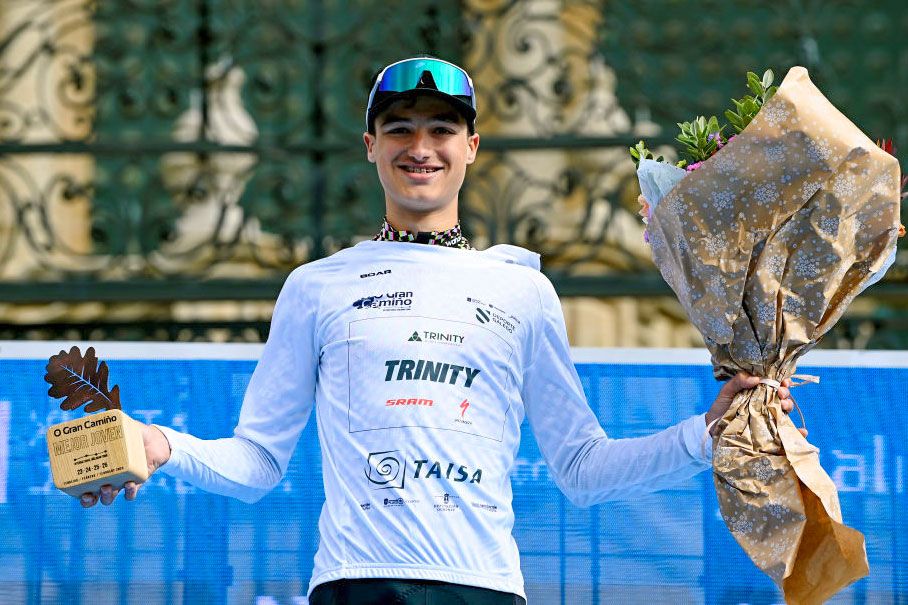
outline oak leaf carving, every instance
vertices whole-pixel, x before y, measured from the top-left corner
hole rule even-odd
[[[109,370],[106,362],[98,362],[94,348],[90,346],[83,357],[79,348],[74,345],[68,353],[61,350],[59,354],[50,357],[46,369],[45,381],[51,385],[48,394],[52,397],[66,399],[59,405],[62,410],[74,410],[86,403],[85,412],[92,412],[103,410],[121,409],[118,384],[108,391],[107,383]]]

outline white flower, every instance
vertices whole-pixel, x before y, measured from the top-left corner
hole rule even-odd
[[[818,182],[806,181],[801,185],[801,196],[805,201],[810,199],[821,187],[821,183]]]
[[[718,257],[728,246],[728,245],[723,235],[719,234],[707,234],[703,239],[703,246],[711,257]]]
[[[767,183],[758,187],[753,194],[756,201],[761,204],[769,204],[774,202],[779,198],[779,193],[774,183]]]
[[[751,465],[751,471],[756,478],[765,483],[767,483],[774,476],[775,472],[769,460],[765,457],[753,461]]]
[[[728,174],[734,171],[735,167],[735,163],[732,157],[728,153],[722,154],[720,153],[715,156],[713,160],[715,166],[719,173],[724,174]]]
[[[774,321],[775,317],[775,306],[769,303],[763,302],[757,302],[757,317],[760,322],[765,323]]]
[[[821,140],[811,141],[808,144],[807,153],[810,160],[817,163],[824,162],[830,158],[831,154],[831,150],[827,141],[820,139]]]
[[[774,276],[781,277],[785,267],[785,259],[780,255],[769,255],[764,259],[763,265],[768,273]]]
[[[839,226],[839,217],[831,217],[827,216],[820,219],[819,224],[819,229],[823,232],[829,235],[835,236],[837,234]]]
[[[746,534],[753,531],[753,522],[745,517],[744,513],[734,516],[729,519],[729,525],[732,532],[740,534]]]
[[[722,278],[720,275],[716,274],[707,279],[706,283],[706,287],[710,294],[716,297],[723,298],[725,295],[724,283]]]
[[[715,191],[711,193],[712,205],[717,210],[726,210],[730,208],[734,199],[734,193],[730,190],[727,189],[722,191]]]
[[[841,174],[836,177],[833,188],[834,194],[840,199],[852,197],[856,194],[857,189],[854,175],[848,174]]]
[[[819,259],[807,256],[808,255],[799,255],[794,262],[794,266],[795,274],[800,277],[810,279],[816,278],[820,272],[820,266]]]
[[[784,161],[785,157],[785,148],[783,144],[778,144],[766,146],[763,150],[768,162],[777,162]]]
[[[790,314],[795,315],[800,315],[804,313],[804,303],[800,299],[789,297],[784,300],[783,306],[783,311]]]
[[[739,361],[743,361],[753,363],[760,363],[763,359],[762,353],[757,343],[751,341],[744,344],[737,345],[737,352],[740,357]]]
[[[763,507],[769,515],[778,520],[783,521],[789,516],[790,509],[783,504],[778,502],[771,502]]]
[[[788,119],[790,115],[789,111],[783,106],[779,104],[764,107],[761,113],[770,125],[777,126]]]

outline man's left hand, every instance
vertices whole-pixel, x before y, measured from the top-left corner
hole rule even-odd
[[[760,378],[741,371],[726,383],[721,389],[717,397],[706,415],[706,421],[707,425],[724,415],[730,406],[735,395],[742,390],[756,387],[760,382]],[[781,386],[776,390],[781,403],[782,410],[789,414],[794,407],[794,403],[789,391],[790,379],[781,380]],[[804,427],[798,430],[806,437],[808,432]],[[715,426],[710,430],[714,437]]]

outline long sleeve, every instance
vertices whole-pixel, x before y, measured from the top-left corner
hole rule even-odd
[[[317,332],[313,302],[309,300],[314,293],[305,287],[305,274],[298,269],[287,280],[275,306],[269,337],[246,391],[234,437],[211,440],[205,440],[161,426],[171,445],[171,459],[160,469],[168,474],[211,492],[238,498],[246,502],[254,502],[269,492],[281,479],[314,406],[318,359]]]
[[[525,372],[522,393],[527,415],[538,444],[559,488],[576,505],[585,506],[671,487],[707,468],[711,457],[710,447],[702,441],[705,429],[704,415],[697,415],[653,435],[626,439],[609,439],[586,401],[579,378],[572,362],[560,304],[551,284],[544,278],[538,281],[542,311],[533,340],[532,354]],[[626,401],[614,405],[645,405],[645,401]]]

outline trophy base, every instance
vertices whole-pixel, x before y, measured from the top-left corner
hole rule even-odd
[[[51,426],[47,432],[47,439],[51,470],[55,486],[62,491],[76,498],[86,492],[97,492],[102,485],[109,484],[117,488],[129,481],[144,482],[149,476],[142,435],[143,425],[120,410],[115,409],[85,416],[79,419]]]

